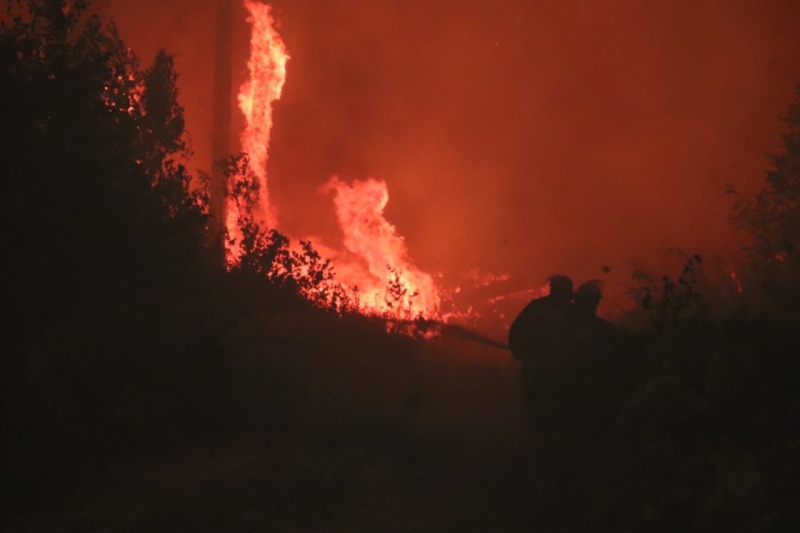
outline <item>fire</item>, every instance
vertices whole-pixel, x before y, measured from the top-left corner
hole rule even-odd
[[[139,79],[130,72],[126,72],[115,75],[113,80],[103,87],[104,91],[101,97],[104,103],[110,111],[133,115],[137,113],[146,114],[146,110],[142,106],[142,98],[145,89],[143,80]]]
[[[731,269],[728,273],[731,280],[738,294],[743,294],[743,287],[742,282],[737,272]]]
[[[272,125],[272,103],[280,98],[286,77],[286,65],[289,59],[284,43],[275,28],[274,20],[270,13],[270,6],[253,0],[245,0],[244,4],[249,14],[247,20],[252,26],[250,45],[251,49],[248,64],[249,78],[241,87],[238,96],[239,106],[246,119],[246,126],[240,137],[242,148],[250,157],[250,166],[258,181],[259,195],[257,206],[253,214],[256,221],[267,228],[275,228],[277,224],[277,216],[269,200],[267,173],[268,150]],[[229,201],[227,228],[235,234],[236,223],[239,214],[236,205]]]
[[[343,232],[346,251],[330,254],[336,257],[334,268],[337,283],[349,296],[361,313],[400,319],[437,318],[440,303],[439,292],[431,276],[418,269],[410,258],[403,239],[382,214],[388,199],[387,183],[373,178],[347,185],[334,177],[326,184],[325,191],[333,191],[337,216]],[[250,156],[249,166],[258,182],[258,200],[251,217],[262,228],[277,228],[277,213],[269,201],[267,173],[268,150],[272,125],[272,104],[280,98],[286,77],[286,65],[289,58],[285,45],[276,30],[269,6],[253,0],[244,0],[252,30],[250,56],[248,63],[249,79],[242,85],[238,96],[239,106],[246,120],[246,126],[241,135],[242,150]],[[230,236],[237,240],[241,238],[238,222],[241,214],[232,199],[229,203],[226,224]],[[235,261],[238,255],[234,249],[229,251]]]
[[[438,290],[432,276],[418,269],[410,258],[403,238],[397,234],[396,228],[384,218],[383,211],[389,199],[386,183],[380,180],[369,179],[348,185],[333,176],[324,189],[335,192],[334,201],[338,220],[344,234],[344,244],[347,250],[366,264],[366,271],[352,264],[342,269],[337,277],[344,285],[358,289],[360,302],[363,311],[369,314],[389,314],[399,318],[432,317],[437,315],[440,302]]]

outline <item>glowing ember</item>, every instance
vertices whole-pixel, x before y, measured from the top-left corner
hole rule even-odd
[[[738,274],[735,270],[730,270],[728,274],[735,287],[738,294],[743,294],[743,286],[740,278]]]
[[[272,106],[274,101],[280,98],[286,75],[286,64],[289,58],[282,40],[275,29],[273,19],[270,14],[270,6],[251,0],[245,0],[244,4],[249,14],[247,21],[253,26],[250,43],[250,57],[248,62],[249,78],[241,87],[238,97],[239,106],[246,119],[246,126],[241,135],[242,150],[250,156],[250,166],[258,181],[259,187],[259,198],[254,216],[256,222],[267,228],[276,228],[277,217],[269,201],[267,174],[268,150],[272,125]],[[227,225],[229,231],[234,230],[238,216],[236,205],[228,205],[229,211]]]
[[[500,274],[481,272],[477,269],[472,269],[467,274],[467,278],[473,283],[475,287],[487,287],[499,283],[509,281],[512,277],[507,274]]]
[[[326,190],[335,191],[334,201],[339,222],[344,234],[344,245],[354,255],[363,260],[366,265],[366,271],[355,264],[337,266],[339,281],[348,286],[358,288],[362,311],[372,314],[388,314],[398,318],[437,317],[440,301],[438,290],[431,276],[417,268],[410,259],[403,238],[397,234],[395,227],[384,218],[383,211],[389,199],[386,183],[373,178],[348,185],[333,177],[326,186]]]
[[[142,115],[146,115],[146,110],[142,105],[142,98],[145,89],[143,81],[139,79],[131,72],[126,72],[123,74],[117,74],[109,84],[104,85],[104,90],[101,96],[109,111],[133,115],[138,113]]]

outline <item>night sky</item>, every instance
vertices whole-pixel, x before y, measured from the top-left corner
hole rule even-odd
[[[538,283],[557,270],[579,280],[603,276],[602,265],[612,266],[611,291],[625,284],[635,263],[662,269],[670,259],[670,248],[729,256],[742,244],[727,221],[734,198],[724,193],[728,182],[746,195],[758,189],[770,164],[765,154],[780,148],[781,116],[800,81],[800,40],[797,36],[800,2],[793,0],[739,0],[707,2],[472,0],[277,0],[271,2],[291,59],[283,97],[275,106],[270,161],[270,194],[277,209],[282,231],[296,237],[315,236],[334,246],[339,238],[332,201],[318,190],[335,173],[345,180],[374,176],[388,181],[390,198],[386,216],[395,223],[421,269],[448,274],[476,268]],[[214,0],[98,0],[95,5],[115,20],[123,37],[148,63],[160,46],[177,55],[181,96],[195,153],[189,166],[209,170]],[[244,78],[249,34],[241,4],[235,0],[237,17],[234,93]]]

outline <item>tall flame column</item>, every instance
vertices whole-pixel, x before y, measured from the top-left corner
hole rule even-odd
[[[289,59],[284,43],[275,28],[269,5],[251,0],[245,0],[244,4],[249,14],[247,21],[252,27],[250,46],[250,56],[248,63],[249,79],[241,86],[238,96],[239,106],[246,120],[246,126],[241,135],[242,150],[250,155],[250,168],[259,182],[259,201],[252,214],[261,227],[272,228],[277,227],[277,215],[269,200],[267,173],[268,152],[272,125],[272,107],[274,102],[280,98],[286,77],[286,65]],[[229,212],[229,225],[235,221]],[[235,206],[229,205],[229,210],[234,210]]]

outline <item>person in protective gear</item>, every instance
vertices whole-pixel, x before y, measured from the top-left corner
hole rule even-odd
[[[569,319],[570,337],[564,354],[565,364],[569,369],[561,383],[568,399],[563,408],[564,415],[572,419],[576,430],[583,435],[597,435],[607,432],[613,423],[620,400],[618,396],[624,391],[620,352],[623,348],[621,331],[609,322],[597,316],[596,312],[602,298],[602,281],[592,280],[581,285],[575,290]]]
[[[542,429],[553,416],[553,410],[547,408],[549,392],[556,386],[558,370],[570,335],[569,328],[573,284],[571,279],[564,275],[554,275],[548,279],[550,291],[547,296],[532,300],[520,313],[512,323],[509,331],[508,344],[514,358],[521,361],[522,422],[528,430]]]

